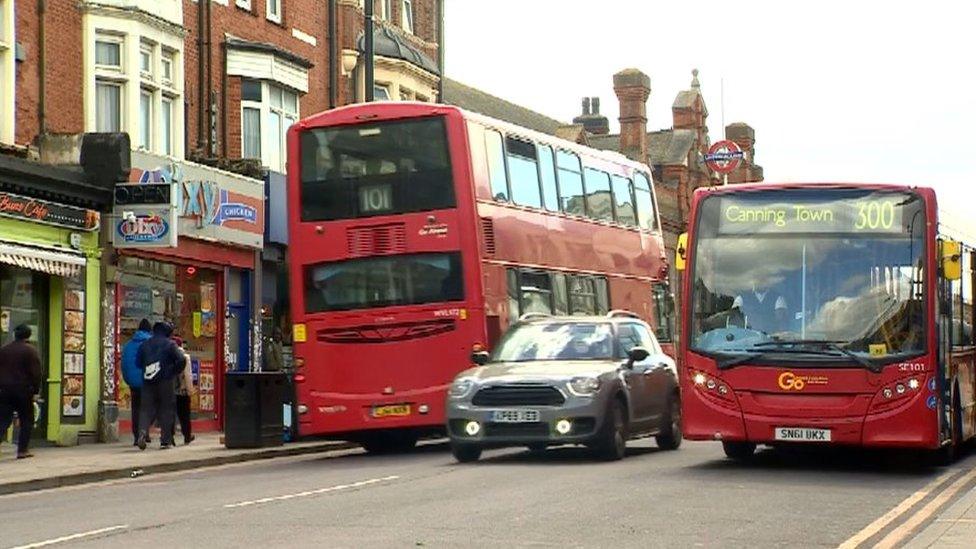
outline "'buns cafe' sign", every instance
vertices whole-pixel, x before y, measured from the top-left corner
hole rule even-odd
[[[30,221],[82,231],[93,231],[99,229],[100,215],[97,211],[69,206],[4,192],[0,192],[0,216],[17,219]]]

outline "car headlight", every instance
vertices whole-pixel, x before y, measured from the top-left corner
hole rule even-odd
[[[571,380],[569,384],[569,388],[572,393],[578,396],[592,396],[600,389],[600,380],[595,377],[576,377]]]
[[[451,398],[459,399],[463,398],[469,394],[475,385],[474,381],[470,379],[458,379],[453,382],[450,387],[448,393]]]

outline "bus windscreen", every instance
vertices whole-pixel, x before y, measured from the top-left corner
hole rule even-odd
[[[913,193],[867,190],[817,189],[813,190],[778,190],[717,194],[703,200],[699,207],[695,241],[691,304],[691,348],[701,352],[752,358],[771,351],[801,353],[829,349],[828,360],[882,361],[924,350],[924,260],[926,218],[922,199]]]
[[[326,221],[425,211],[455,207],[455,197],[444,117],[371,123],[306,130],[301,135],[301,205],[301,221]]]

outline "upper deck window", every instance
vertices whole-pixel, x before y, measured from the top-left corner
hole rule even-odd
[[[581,164],[578,156],[573,153],[559,150],[557,154],[558,182],[561,194],[560,198],[563,211],[569,214],[583,216],[585,212],[584,195]]]
[[[301,221],[324,221],[435,210],[454,207],[456,203],[444,119],[439,117],[306,130],[301,136]]]
[[[608,173],[598,170],[586,167],[584,171],[585,175],[586,205],[588,216],[598,220],[613,221],[614,217],[613,210],[613,199],[611,193],[610,177]]]
[[[635,174],[635,197],[636,201],[639,226],[644,229],[652,230],[658,228],[656,214],[651,190],[649,181],[646,175],[637,171]]]
[[[538,208],[542,208],[542,200],[540,192],[538,162],[535,144],[509,137],[506,140],[507,159],[511,178],[512,198],[516,204]]]

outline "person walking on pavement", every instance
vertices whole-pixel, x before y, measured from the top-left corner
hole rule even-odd
[[[275,372],[284,370],[284,363],[282,341],[282,331],[280,327],[275,327],[272,332],[272,336],[267,343],[264,355],[265,360],[264,371]]]
[[[148,319],[142,319],[137,330],[132,337],[123,347],[121,363],[124,382],[129,386],[131,398],[131,417],[133,440],[133,446],[137,445],[140,428],[140,414],[142,398],[143,374],[137,363],[137,353],[142,344],[152,337],[152,328]]]
[[[14,411],[18,415],[20,426],[17,444],[17,459],[34,457],[29,451],[29,443],[34,422],[34,405],[33,400],[40,390],[42,379],[42,371],[39,353],[29,341],[32,334],[31,328],[22,324],[14,329],[15,340],[0,349],[0,438],[7,430],[12,422]]]
[[[192,364],[191,358],[183,347],[183,339],[177,336],[173,338],[177,346],[183,351],[185,359],[185,365],[183,371],[176,378],[176,412],[179,422],[185,445],[190,444],[196,437],[192,434],[191,411],[191,396],[193,391]],[[175,439],[175,431],[173,437]]]
[[[161,449],[170,449],[173,444],[175,413],[175,380],[185,367],[185,358],[182,352],[171,339],[173,328],[168,324],[160,322],[153,325],[153,336],[141,345],[137,353],[137,364],[143,372],[142,404],[140,412],[140,428],[137,446],[142,450],[146,449],[149,428],[155,419],[158,423],[161,435]]]

